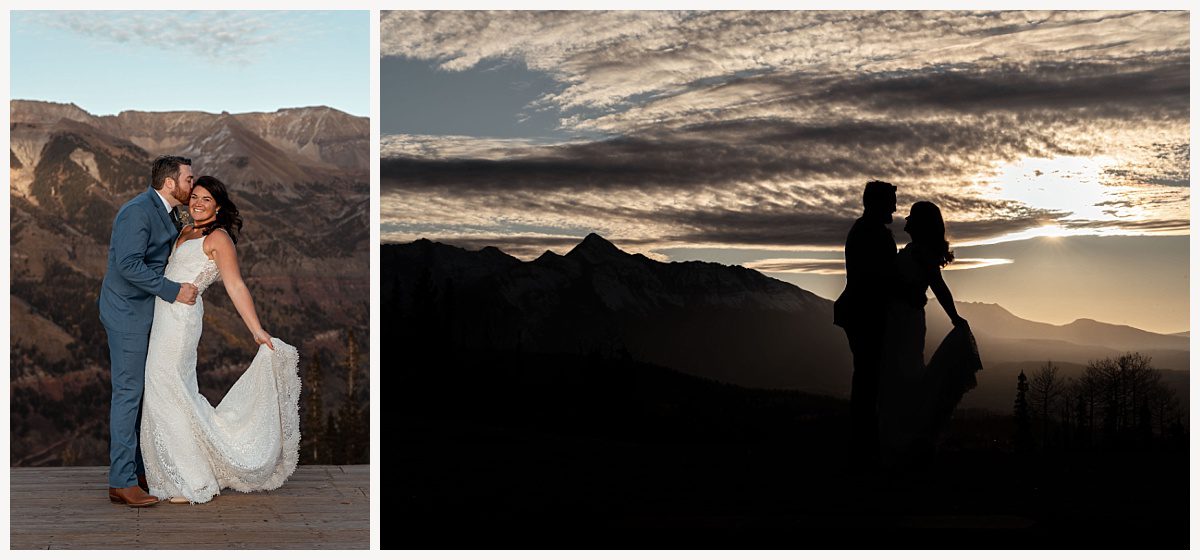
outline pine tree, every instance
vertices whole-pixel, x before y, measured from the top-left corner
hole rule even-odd
[[[1027,400],[1028,384],[1027,378],[1022,369],[1018,376],[1017,395],[1014,404],[1014,414],[1016,425],[1015,443],[1018,452],[1028,452],[1032,446],[1032,435],[1029,408]]]
[[[321,385],[322,369],[319,355],[310,362],[304,383],[306,391],[304,401],[305,411],[302,431],[300,460],[302,464],[321,464],[329,461],[328,444],[325,434],[325,415],[323,409]]]
[[[340,431],[340,445],[342,449],[342,458],[345,464],[361,464],[369,461],[369,423],[365,421],[367,417],[365,408],[361,403],[361,382],[357,383],[359,367],[359,347],[353,330],[347,329],[347,355],[345,363],[347,386],[347,392],[338,413],[337,423]]]

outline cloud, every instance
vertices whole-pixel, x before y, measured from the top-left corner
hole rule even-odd
[[[1185,142],[1157,142],[1147,145],[1135,146],[1134,151],[1135,155],[1127,160],[1123,165],[1106,168],[1105,172],[1111,183],[1153,187],[1174,187],[1183,188],[1190,187],[1190,144]]]
[[[676,233],[666,235],[665,241],[706,245],[840,248],[844,244],[846,233],[862,208],[846,204],[839,215],[813,211],[807,212],[780,206],[769,207],[755,206],[737,210],[715,209],[687,210],[676,212],[660,210],[647,214],[646,219],[656,218],[680,227]],[[989,238],[1038,226],[1050,221],[1054,215],[1040,210],[1005,204],[980,200],[974,211],[980,215],[989,215],[988,207],[1008,213],[1004,218],[963,221],[957,219],[959,213],[946,213],[949,231],[953,242]],[[899,242],[905,239],[901,224],[894,224],[892,228]]]
[[[980,173],[997,162],[1026,154],[1049,155],[1070,151],[1045,132],[1024,128],[1014,119],[998,118],[973,122],[888,122],[857,120],[809,123],[780,120],[747,120],[700,124],[680,130],[649,131],[597,141],[537,146],[512,145],[500,151],[494,140],[482,140],[477,147],[456,146],[452,157],[425,157],[425,154],[447,154],[447,148],[413,147],[412,156],[396,155],[383,160],[380,172],[386,188],[410,190],[454,188],[459,192],[490,190],[558,190],[650,188],[673,189],[765,181],[828,180],[862,182],[871,177],[905,177],[913,179]]]
[[[380,136],[380,154],[382,159],[401,158],[414,158],[426,160],[485,159],[501,159],[523,150],[539,146],[538,142],[529,139],[515,138],[483,138],[447,135],[437,136],[429,135],[392,134]]]
[[[1001,258],[956,258],[955,261],[946,266],[946,270],[966,270],[1011,264],[1015,261],[1011,259]]]
[[[595,130],[613,133],[637,132],[645,128],[679,128],[701,123],[753,119],[787,119],[821,122],[848,118],[892,120],[964,119],[968,121],[995,115],[1014,116],[1052,126],[1065,122],[1099,119],[1130,121],[1147,120],[1187,121],[1189,105],[1189,53],[1184,51],[1167,56],[1157,54],[1119,60],[1093,61],[1078,60],[1014,64],[931,66],[890,72],[792,73],[777,70],[690,88],[672,95],[658,96],[631,107],[588,117],[573,115],[563,119],[564,126],[580,131]]]
[[[1159,56],[1100,62],[1078,60],[999,65],[988,67],[935,67],[902,75],[869,75],[836,83],[820,95],[827,99],[838,99],[885,111],[948,111],[973,115],[990,112],[1061,111],[1087,110],[1082,116],[1093,118],[1119,118],[1158,113],[1175,118],[1186,118],[1189,102],[1190,65],[1188,54],[1181,52],[1165,61]]]
[[[540,231],[571,232],[563,237],[578,239],[591,230],[645,252],[670,247],[712,247],[841,249],[853,220],[861,213],[860,186],[815,186],[809,189],[787,188],[766,192],[758,185],[727,189],[703,188],[674,196],[654,190],[541,192],[506,190],[465,192],[447,191],[396,191],[385,193],[380,205],[385,240],[410,241],[417,238],[446,239],[464,234],[474,243],[501,245],[507,237],[526,236],[523,232]],[[1029,207],[1017,202],[965,196],[934,198],[943,208],[952,244],[1012,234],[1051,223],[1062,215]],[[899,240],[905,239],[899,223],[892,226]],[[926,197],[904,193],[907,201]],[[535,256],[550,245],[532,251]]]
[[[741,266],[767,273],[793,273],[831,275],[841,275],[845,273],[845,259],[799,259],[775,258],[746,262]]]
[[[1149,220],[1061,220],[1060,222],[1064,227],[1077,230],[1119,232],[1126,232],[1130,231],[1163,234],[1172,234],[1187,233],[1190,228],[1190,219],[1151,219]]]
[[[1032,231],[1126,228],[1125,232],[1177,231],[1188,222],[1190,51],[1187,12],[384,12],[381,23],[381,55],[426,60],[445,72],[481,71],[483,63],[517,61],[556,80],[522,113],[553,112],[572,141],[397,135],[382,142],[383,222],[403,225],[406,234],[448,225],[440,231],[472,235],[472,242],[501,241],[508,235],[537,243],[521,231],[595,231],[648,251],[667,246],[840,247],[850,223],[860,211],[861,186],[869,179],[886,179],[901,186],[900,207],[922,199],[937,202],[946,216],[952,243],[979,243]],[[1005,198],[1004,169],[1025,160],[1101,157],[1108,162],[1095,189],[1101,202],[1084,214]]]
[[[268,46],[293,39],[295,35],[314,30],[298,28],[293,19],[279,17],[285,12],[252,11],[248,12],[226,11],[56,11],[52,12],[29,12],[29,17],[41,25],[67,30],[86,37],[112,43],[150,47],[202,58],[215,62],[247,63],[255,53]]]
[[[806,125],[783,121],[746,121],[694,127],[640,138],[622,137],[594,142],[542,145],[484,139],[403,139],[400,150],[424,155],[420,157],[389,157],[381,162],[382,187],[387,205],[382,218],[406,223],[435,221],[432,216],[470,228],[517,216],[533,225],[614,230],[641,242],[745,245],[840,246],[851,221],[861,213],[861,187],[869,178],[888,178],[901,185],[901,207],[920,199],[933,199],[946,211],[956,237],[979,238],[1039,226],[1061,215],[1012,201],[991,199],[974,189],[944,182],[944,177],[978,173],[993,161],[1024,152],[1032,137],[1003,125],[971,127],[937,123],[880,123],[854,122]]]
[[[743,266],[766,273],[789,273],[831,275],[845,275],[845,264],[844,259],[786,258],[765,259],[744,263]],[[1010,264],[1014,263],[1013,259],[999,258],[959,258],[945,268],[949,270],[965,270]]]
[[[824,74],[898,72],[921,68],[963,64],[1021,64],[1072,57],[1121,59],[1165,52],[1188,52],[1188,12],[856,12],[852,11],[742,12],[401,12],[383,12],[381,23],[381,55],[434,60],[446,71],[465,71],[490,58],[522,59],[530,68],[547,71],[569,87],[545,97],[543,103],[563,108],[586,107],[611,108],[640,96],[671,96],[705,81],[727,81],[741,74],[767,70],[782,74],[803,72]]]

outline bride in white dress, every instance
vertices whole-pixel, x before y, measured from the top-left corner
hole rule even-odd
[[[208,176],[197,179],[187,207],[196,225],[185,227],[177,240],[164,274],[176,282],[192,282],[201,293],[219,278],[259,347],[253,361],[216,408],[199,392],[197,382],[197,349],[203,325],[203,300],[198,295],[194,307],[157,300],[147,356],[140,442],[150,494],[177,503],[205,503],[226,487],[243,492],[277,489],[294,472],[298,458],[299,432],[298,400],[300,389],[297,349],[276,338],[272,338],[260,325],[251,297],[240,275],[235,248],[236,238],[242,222],[222,183]]]
[[[957,312],[952,295],[941,274],[941,269],[954,259],[946,240],[945,225],[939,208],[931,202],[921,201],[913,205],[904,229],[913,239],[895,257],[894,277],[896,294],[891,298],[887,311],[878,403],[881,455],[884,465],[895,466],[919,464],[930,457],[940,433],[964,394],[976,386],[976,374],[982,367],[977,346],[968,323]],[[926,364],[924,356],[926,338],[925,308],[927,289],[931,289],[954,326]]]

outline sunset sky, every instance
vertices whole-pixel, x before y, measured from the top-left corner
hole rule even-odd
[[[844,286],[842,247],[847,229],[860,212],[864,182],[879,178],[898,184],[900,205],[893,229],[900,244],[906,207],[920,199],[941,205],[960,263],[945,273],[957,300],[998,303],[1022,317],[1061,324],[1083,317],[1163,332],[1188,330],[1189,136],[1189,41],[1187,12],[384,12],[381,25],[382,235],[384,242],[407,242],[421,237],[472,248],[493,245],[524,259],[550,249],[562,254],[593,230],[625,249],[663,260],[706,260],[752,267],[832,299]]]

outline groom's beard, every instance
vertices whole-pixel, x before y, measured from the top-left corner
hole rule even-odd
[[[183,205],[188,205],[190,197],[190,189],[187,189],[181,186],[177,185],[172,195],[176,198],[178,204]],[[190,207],[189,210],[190,213]]]

